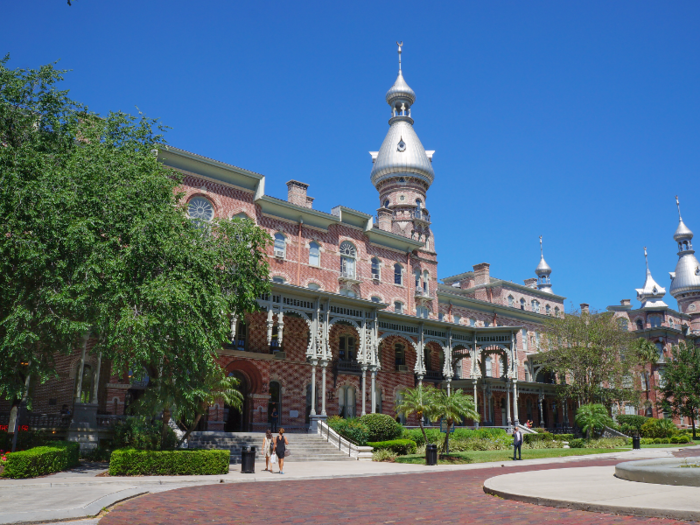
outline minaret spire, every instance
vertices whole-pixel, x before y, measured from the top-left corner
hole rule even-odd
[[[650,273],[649,265],[648,262],[648,258],[647,249],[648,248],[644,247],[644,251],[646,266],[647,275],[651,274]]]
[[[667,308],[667,306],[662,299],[667,290],[656,283],[651,274],[648,261],[648,256],[647,247],[644,247],[644,251],[646,266],[646,277],[644,285],[642,289],[636,289],[637,294],[637,298],[642,304],[642,309],[658,309]]]
[[[399,67],[399,71],[403,70],[402,69],[401,64],[401,58],[403,42],[402,41],[400,42],[397,41],[396,43],[398,47],[398,53]]]
[[[541,257],[543,260],[543,243],[542,236],[539,236],[539,239],[541,251]]]
[[[550,277],[549,277],[552,272],[551,268],[546,262],[543,255],[543,237],[539,235],[540,248],[541,254],[541,258],[539,263],[535,271],[538,278],[537,288],[542,291],[549,293],[553,293],[552,291]]]
[[[679,217],[679,221],[683,222],[682,221],[682,220],[680,208],[679,199],[677,195],[676,194],[675,198],[678,210]],[[400,54],[400,51],[399,52]]]

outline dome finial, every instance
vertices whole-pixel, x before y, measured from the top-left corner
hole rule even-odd
[[[543,258],[543,245],[542,236],[539,236],[539,239],[541,251],[541,258]]]
[[[677,194],[675,197],[678,210],[679,216],[679,221],[682,221],[681,213],[680,208],[679,200]],[[399,52],[400,54],[400,51]]]
[[[648,261],[647,247],[644,247],[644,253],[646,265],[646,268],[647,274],[650,274],[650,271]]]
[[[400,42],[397,41],[396,43],[398,47],[398,52],[399,66],[399,70],[400,72],[402,68],[401,65],[401,58],[403,42],[402,41]]]

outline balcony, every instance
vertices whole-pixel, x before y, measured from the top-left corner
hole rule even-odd
[[[413,220],[422,222],[430,225],[431,220],[430,219],[430,215],[427,210],[421,209],[416,209],[411,212],[411,217]]]
[[[355,360],[339,360],[337,363],[337,367],[338,373],[353,375],[361,375],[362,371],[361,365]]]
[[[354,269],[346,269],[341,270],[339,274],[339,280],[352,283],[360,283],[359,277]]]
[[[424,380],[429,381],[442,381],[444,378],[443,373],[440,371],[434,371],[430,370],[425,372]]]

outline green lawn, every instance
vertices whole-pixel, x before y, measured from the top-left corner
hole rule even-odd
[[[479,463],[505,461],[512,461],[513,453],[512,449],[507,450],[487,451],[477,451],[457,452],[450,454],[450,460],[439,460],[439,464],[454,464]],[[543,449],[523,450],[522,459],[532,459],[588,455],[612,452],[616,452],[630,449]],[[424,455],[412,455],[400,456],[396,459],[396,463],[425,464],[425,459]]]
[[[698,444],[699,443],[694,443],[690,442],[692,443],[678,444],[641,444],[641,448],[662,448],[679,447],[694,446]]]

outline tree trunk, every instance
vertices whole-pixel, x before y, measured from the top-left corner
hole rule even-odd
[[[161,449],[163,449],[165,440],[166,433],[168,428],[171,415],[170,409],[166,407],[163,411],[162,421],[163,421],[161,436]]]
[[[449,441],[450,429],[452,424],[450,420],[447,420],[445,444],[443,451],[445,454],[449,454]]]
[[[691,420],[692,428],[693,440],[697,439],[696,432],[696,427],[695,423],[696,409],[691,410]]]
[[[181,439],[178,443],[178,448],[187,440],[191,433],[196,427],[200,420],[203,414],[198,412],[192,424],[187,430]]]
[[[427,437],[427,435],[424,428],[423,423],[422,412],[421,415],[419,418],[419,425],[421,430],[423,434],[426,445],[426,447],[429,443]],[[416,414],[417,416],[419,415],[417,414]]]

